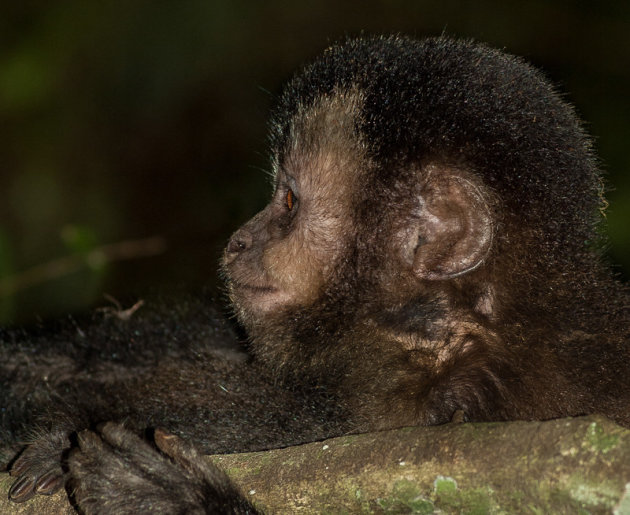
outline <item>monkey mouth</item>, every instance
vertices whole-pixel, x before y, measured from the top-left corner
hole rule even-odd
[[[252,312],[264,312],[271,310],[285,304],[290,300],[290,296],[287,292],[272,286],[251,284],[232,280],[229,286],[231,294],[232,302],[237,306],[243,307]]]
[[[255,285],[232,280],[230,284],[232,290],[243,291],[258,294],[269,294],[278,291],[277,288],[271,287],[272,286]]]

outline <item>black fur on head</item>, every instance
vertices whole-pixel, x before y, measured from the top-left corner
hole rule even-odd
[[[324,54],[290,81],[280,98],[272,119],[272,149],[280,163],[290,141],[290,124],[295,114],[310,107],[319,97],[358,88],[364,99],[356,127],[357,134],[366,141],[370,157],[375,163],[374,172],[382,183],[392,182],[389,176],[433,160],[444,160],[473,171],[487,185],[501,193],[503,214],[517,218],[520,227],[536,231],[541,251],[556,264],[568,259],[573,267],[576,256],[598,240],[597,226],[601,184],[590,142],[571,107],[565,103],[540,73],[521,59],[471,41],[440,38],[418,41],[405,37],[392,36],[350,40],[326,50]]]

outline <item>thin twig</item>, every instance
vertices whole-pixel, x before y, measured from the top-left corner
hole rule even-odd
[[[127,240],[98,247],[84,254],[75,254],[56,259],[47,263],[38,265],[19,273],[0,279],[0,297],[6,297],[26,288],[73,273],[86,266],[97,268],[112,262],[153,256],[163,253],[166,248],[166,241],[161,235],[149,238],[134,240]]]

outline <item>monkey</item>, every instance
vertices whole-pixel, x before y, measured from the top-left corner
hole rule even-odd
[[[233,234],[225,249],[221,267],[233,312],[248,338],[247,354],[238,349],[235,337],[205,311],[205,303],[194,304],[192,316],[161,311],[137,322],[97,322],[73,336],[61,330],[61,336],[4,333],[0,371],[3,403],[2,436],[11,444],[5,456],[20,452],[18,440],[31,431],[30,442],[12,462],[12,499],[18,502],[71,485],[76,506],[88,513],[182,510],[199,513],[253,513],[257,512],[221,472],[203,461],[201,453],[255,450],[344,434],[415,425],[439,425],[458,418],[467,421],[544,420],[599,412],[630,428],[630,307],[628,286],[617,280],[602,256],[601,208],[604,201],[603,180],[591,142],[575,112],[540,72],[523,60],[480,43],[443,36],[419,40],[395,34],[349,39],[330,47],[290,78],[271,113],[270,138],[273,191],[269,204]],[[146,427],[154,429],[152,446],[136,434]],[[243,397],[222,396],[217,386],[226,384]]]

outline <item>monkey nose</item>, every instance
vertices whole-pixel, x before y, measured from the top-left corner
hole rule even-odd
[[[252,235],[247,231],[241,229],[233,235],[228,243],[226,250],[228,253],[233,254],[239,253],[244,251],[251,247],[252,243]]]

